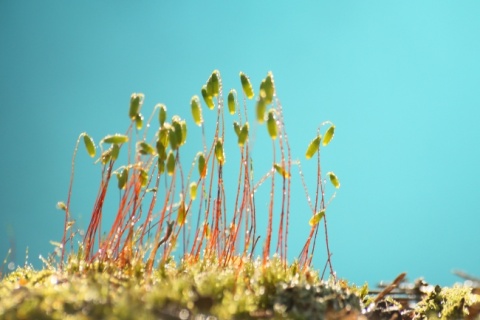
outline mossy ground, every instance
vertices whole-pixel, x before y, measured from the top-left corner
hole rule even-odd
[[[0,283],[0,319],[223,319],[480,319],[480,296],[478,290],[463,286],[455,286],[451,288],[432,287],[414,309],[405,308],[388,296],[373,309],[368,307],[374,297],[369,295],[367,286],[357,287],[341,280],[321,281],[315,270],[299,271],[297,262],[287,267],[278,258],[272,258],[264,268],[261,261],[239,261],[220,268],[217,261],[212,259],[191,263],[184,262],[179,264],[171,261],[156,268],[152,274],[146,274],[144,264],[140,263],[119,270],[114,264],[102,263],[88,264],[71,259],[64,269],[47,267],[40,271],[27,267],[19,268],[4,277]]]
[[[30,268],[20,268],[4,277],[0,285],[0,318],[5,319],[308,319],[341,318],[348,316],[354,319],[361,314],[362,304],[356,288],[341,285],[334,282],[322,282],[315,271],[299,272],[297,263],[287,267],[274,257],[265,268],[260,261],[246,261],[219,268],[217,261],[203,260],[199,262],[177,264],[170,262],[159,267],[149,276],[141,264],[116,271],[107,264],[75,265],[74,261],[62,271],[52,268],[36,271]]]

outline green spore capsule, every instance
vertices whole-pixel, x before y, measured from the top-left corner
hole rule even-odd
[[[110,149],[111,149],[111,156],[112,160],[116,161],[118,157],[120,150],[120,146],[117,144],[113,144]]]
[[[181,130],[182,134],[181,145],[184,145],[186,143],[187,135],[187,127],[186,122],[187,121],[183,120],[181,122],[180,120]]]
[[[319,135],[313,139],[310,143],[307,148],[306,154],[305,155],[306,159],[311,159],[314,154],[318,151],[321,139],[321,135]]]
[[[234,130],[237,136],[237,138],[238,138],[240,134],[241,128],[238,122],[236,121],[234,121],[233,124]]]
[[[236,108],[236,91],[235,89],[231,89],[229,93],[227,98],[228,104],[229,113],[232,115],[235,114]]]
[[[249,129],[249,125],[247,121],[242,127],[240,133],[238,137],[238,145],[241,147],[243,147],[245,143],[248,138]]]
[[[197,195],[197,183],[195,182],[191,182],[189,188],[189,192],[191,200],[195,200]]]
[[[158,159],[158,173],[161,174],[164,172],[165,172],[165,160],[163,160],[159,158]]]
[[[203,152],[199,152],[197,155],[198,159],[198,169],[200,177],[205,178],[207,171],[205,155],[204,156]]]
[[[290,178],[290,175],[285,169],[282,165],[278,164],[274,164],[274,167],[277,172],[278,173],[283,177],[287,179]]]
[[[204,100],[207,106],[210,110],[213,110],[215,106],[214,104],[213,97],[212,95],[208,93],[207,87],[208,86],[204,85],[201,90],[201,93]]]
[[[275,116],[275,110],[272,109],[268,111],[267,126],[268,132],[272,140],[274,140],[276,139],[278,134],[278,130],[276,121]]]
[[[332,172],[328,172],[327,174],[329,177],[330,181],[332,184],[336,189],[340,188],[340,183],[338,177]]]
[[[172,126],[173,126],[175,130],[176,139],[178,146],[180,146],[182,145],[184,140],[182,127],[181,122],[181,120],[179,116],[174,116],[172,119]]]
[[[146,186],[148,183],[148,174],[146,170],[142,168],[139,171],[139,177],[140,183],[142,188],[146,187]]]
[[[135,118],[136,129],[139,130],[141,130],[143,126],[144,117],[143,116],[141,113],[138,113]]]
[[[86,149],[90,157],[95,157],[96,153],[96,148],[93,140],[88,134],[84,133],[82,133],[85,146]]]
[[[160,126],[163,126],[166,120],[167,114],[167,109],[165,105],[161,104],[157,104],[157,105],[159,109],[159,122]]]
[[[122,144],[126,142],[128,142],[129,139],[128,136],[119,134],[114,134],[116,135],[109,135],[103,138],[101,142],[101,143],[114,144]]]
[[[164,123],[164,125],[159,129],[158,134],[158,140],[156,141],[160,141],[166,148],[168,146],[169,138],[169,130],[172,128],[170,124],[168,123]]]
[[[178,149],[179,145],[178,137],[180,136],[181,139],[181,126],[179,129],[180,133],[178,134],[180,135],[176,134],[176,130],[175,126],[172,125],[168,131],[169,142],[170,144],[171,149],[176,150]]]
[[[309,221],[309,225],[312,226],[312,227],[317,225],[321,220],[324,216],[325,214],[325,209],[317,213],[313,216],[312,217]]]
[[[171,176],[173,175],[175,168],[175,157],[172,151],[171,151],[168,153],[166,166],[167,168],[167,174]]]
[[[259,124],[263,124],[267,105],[263,99],[259,98],[257,101],[256,106],[256,115],[257,121]]]
[[[199,97],[196,95],[194,95],[191,100],[191,108],[192,116],[196,125],[201,126],[201,125],[203,122],[202,112]]]
[[[207,83],[207,91],[211,96],[216,97],[219,95],[220,87],[220,74],[218,70],[214,70],[211,75]]]
[[[225,162],[225,156],[224,152],[223,143],[222,139],[218,139],[215,146],[215,154],[216,158],[220,165],[223,165]]]
[[[142,141],[137,143],[137,152],[141,154],[142,155],[154,155],[155,153],[155,149],[148,143],[144,141]]]
[[[186,212],[185,201],[182,199],[178,209],[177,223],[179,226],[183,226],[186,220]]]
[[[242,86],[243,91],[245,95],[248,99],[252,99],[254,97],[254,93],[253,88],[249,79],[243,72],[240,72],[240,78]]]
[[[59,202],[57,202],[57,209],[65,211],[67,210],[67,207],[65,203],[61,201]]]
[[[100,159],[101,163],[104,165],[110,161],[112,157],[111,155],[112,151],[112,148],[109,148],[109,149],[105,151],[101,154]]]
[[[323,146],[327,146],[330,142],[334,135],[335,127],[334,125],[333,125],[329,127],[325,133],[324,138],[322,144]]]
[[[164,144],[159,140],[157,140],[156,147],[156,149],[159,159],[164,160],[162,161],[166,160],[167,155],[166,154],[166,148]]]
[[[124,168],[121,172],[117,173],[116,174],[118,182],[118,188],[121,190],[126,188],[126,184],[128,179],[128,169],[126,168]]]
[[[265,102],[267,105],[273,102],[273,98],[275,91],[274,83],[273,79],[273,75],[270,71],[266,77],[261,83],[260,88],[260,92],[259,94],[261,98],[265,100]]]
[[[129,116],[131,120],[135,120],[137,114],[139,113],[144,100],[144,95],[141,93],[133,93],[131,96],[130,101]]]

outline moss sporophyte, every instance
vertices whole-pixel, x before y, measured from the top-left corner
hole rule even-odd
[[[216,118],[210,125],[214,133],[212,139],[207,140],[206,119],[199,94],[190,99],[191,120],[177,115],[169,116],[165,104],[157,104],[146,121],[142,113],[145,96],[140,93],[132,93],[128,113],[129,125],[125,132],[107,135],[96,144],[88,133],[81,133],[74,148],[67,200],[57,205],[65,214],[62,242],[54,242],[56,249],[44,262],[44,269],[37,272],[27,265],[5,276],[0,285],[0,317],[4,319],[208,319],[305,319],[358,319],[369,301],[367,286],[356,287],[336,278],[331,259],[327,229],[327,206],[333,198],[325,199],[326,175],[335,191],[340,187],[339,179],[332,170],[322,175],[320,150],[332,142],[335,130],[333,123],[327,121],[320,124],[309,143],[305,142],[305,158],[317,160],[316,185],[314,196],[310,197],[299,160],[293,160],[282,107],[277,95],[273,75],[270,71],[262,81],[256,95],[248,76],[240,71],[241,90],[230,89],[224,102],[222,79],[219,71],[215,69],[200,92],[203,102]],[[83,232],[76,228],[71,207],[77,151],[82,144],[100,168],[101,180],[87,229]],[[298,258],[291,265],[287,261],[292,186],[291,177],[297,173],[301,180],[311,214],[305,217],[305,226],[310,230]],[[251,146],[255,138],[251,131],[265,134],[271,145],[271,166],[257,182],[253,174],[254,155]],[[231,190],[226,190],[224,167],[227,163],[226,146],[235,143],[226,139],[226,129],[235,133],[239,156],[238,184]],[[118,189],[120,197],[114,220],[104,234],[102,227],[105,200],[110,188]],[[326,248],[325,267],[320,274],[311,268],[322,219]],[[188,170],[184,169],[188,134],[196,131],[202,140]],[[268,194],[267,212],[257,212],[255,198],[260,185],[266,185]],[[258,214],[268,217],[265,231],[258,229]],[[248,106],[252,102],[255,107],[254,125],[249,123]],[[190,121],[200,128],[187,127]],[[330,276],[324,280],[327,269]],[[230,117],[232,125],[226,125]]]
[[[254,181],[250,143],[256,138],[251,136],[247,103],[256,96],[246,73],[240,72],[241,95],[234,89],[230,89],[225,104],[221,74],[215,69],[201,89],[203,101],[211,112],[216,112],[213,138],[208,142],[205,132],[205,121],[199,96],[195,95],[190,99],[192,121],[200,130],[203,140],[188,172],[184,170],[183,156],[188,134],[197,128],[188,129],[187,120],[178,115],[172,115],[169,122],[166,105],[157,104],[145,124],[142,112],[145,96],[140,93],[132,93],[128,113],[130,124],[125,133],[108,134],[96,145],[93,138],[86,133],[81,134],[76,145],[72,162],[71,179],[67,200],[58,207],[65,211],[64,235],[62,240],[59,268],[63,269],[68,262],[66,250],[70,242],[71,252],[76,232],[72,225],[71,201],[75,160],[79,145],[82,141],[89,156],[99,158],[95,161],[101,166],[102,178],[89,225],[80,243],[81,258],[85,263],[108,262],[123,268],[135,261],[145,261],[145,272],[151,275],[156,265],[161,265],[173,257],[174,252],[181,251],[182,262],[196,263],[201,259],[217,258],[219,266],[226,266],[236,262],[240,267],[244,260],[253,259],[257,246],[262,242],[262,267],[266,267],[273,251],[273,237],[277,241],[274,252],[287,268],[288,226],[290,217],[291,177],[294,167],[300,168],[298,161],[293,161],[285,127],[282,107],[277,97],[273,75],[270,71],[261,82],[256,101],[256,122],[258,126],[265,125],[271,142],[272,154],[272,166],[258,182]],[[325,185],[320,168],[320,130],[327,125],[322,146],[326,146],[333,137],[335,127],[329,122],[324,122],[318,128],[314,139],[307,148],[306,159],[318,155],[317,187],[312,205],[305,181],[303,184],[312,214],[310,221],[311,231],[299,256],[299,270],[306,270],[311,266],[320,219],[324,219],[325,235],[327,230],[326,217]],[[225,105],[226,103],[236,136],[240,158],[237,190],[231,190],[235,199],[233,208],[227,208],[225,187],[223,177],[226,160],[225,147],[225,131],[230,129],[226,126]],[[120,200],[115,220],[104,237],[100,229],[107,190],[112,187],[111,178],[117,177],[116,185],[120,191]],[[258,230],[254,195],[261,184],[270,184],[267,231],[264,235]],[[334,275],[326,234],[327,258],[330,275]],[[330,180],[335,188],[339,187],[338,179],[333,172],[328,172]],[[120,154],[126,152],[126,163],[118,165]],[[273,225],[274,215],[278,215],[280,221],[276,230]],[[279,183],[283,187],[280,193],[276,187]],[[303,174],[298,170],[303,182]]]

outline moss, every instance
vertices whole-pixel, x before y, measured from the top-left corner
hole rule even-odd
[[[472,288],[470,287],[456,285],[451,288],[441,288],[440,286],[436,286],[418,305],[416,309],[416,315],[414,319],[466,319],[470,314],[470,308],[480,304],[480,295],[472,293]]]
[[[272,258],[264,268],[260,260],[245,261],[242,269],[235,263],[221,268],[212,262],[200,260],[196,263],[167,264],[157,269],[150,275],[143,273],[143,277],[132,277],[129,269],[105,272],[91,266],[83,272],[69,272],[68,266],[63,270],[46,270],[36,271],[29,268],[20,268],[5,277],[0,284],[0,318],[5,319],[90,319],[96,318],[111,319],[164,319],[191,318],[197,314],[209,315],[219,319],[249,319],[269,317],[275,319],[321,319],[329,312],[338,312],[347,309],[358,314],[361,310],[360,298],[347,288],[343,288],[333,283],[322,282],[315,276],[308,276],[298,272],[297,263],[286,267],[279,258]],[[140,267],[132,265],[131,269]]]

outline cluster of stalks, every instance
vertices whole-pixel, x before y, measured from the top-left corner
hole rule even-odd
[[[242,71],[240,77],[243,92],[239,96],[233,88],[224,99],[220,73],[215,69],[201,90],[201,97],[194,95],[191,100],[191,111],[194,123],[200,127],[203,139],[203,145],[196,155],[188,172],[184,171],[181,161],[183,150],[187,140],[187,121],[176,114],[168,122],[166,105],[158,104],[145,124],[141,111],[144,99],[143,94],[131,94],[129,113],[130,125],[125,133],[105,136],[96,146],[89,134],[82,133],[77,142],[72,161],[71,179],[66,203],[59,203],[59,207],[65,211],[64,233],[61,245],[61,265],[65,263],[67,242],[73,243],[74,236],[72,215],[70,211],[75,159],[79,145],[82,140],[90,157],[95,157],[100,149],[98,160],[102,169],[101,182],[93,208],[90,222],[79,247],[82,259],[89,264],[96,261],[113,263],[121,268],[128,267],[134,261],[145,262],[145,272],[150,273],[156,264],[165,262],[172,257],[173,250],[183,250],[182,260],[191,264],[201,259],[215,259],[220,267],[233,264],[240,266],[248,259],[252,259],[261,236],[257,227],[255,196],[258,186],[270,182],[267,231],[263,242],[262,259],[263,266],[267,265],[273,249],[283,263],[287,265],[287,249],[291,191],[291,174],[293,165],[297,167],[305,190],[312,214],[310,221],[311,231],[298,258],[300,267],[304,269],[311,265],[320,221],[324,221],[328,265],[333,275],[326,223],[325,183],[322,177],[320,162],[320,144],[326,146],[333,137],[335,126],[328,121],[320,125],[314,138],[307,147],[306,158],[317,157],[317,187],[313,200],[309,196],[299,163],[292,160],[281,104],[277,97],[272,73],[268,73],[261,83],[256,99],[255,125],[265,125],[271,141],[273,158],[271,169],[255,184],[250,151],[251,137],[247,108],[247,102],[256,96],[249,79]],[[240,154],[238,184],[232,208],[227,208],[225,186],[223,181],[225,160],[224,146],[225,140],[225,112],[237,117],[233,123]],[[120,189],[119,207],[113,223],[107,232],[102,235],[102,219],[107,191],[113,185]],[[214,136],[209,144],[206,139],[201,100],[216,116]],[[276,229],[277,243],[272,245],[274,215],[279,215],[279,223]],[[120,153],[126,152],[127,165],[117,166]],[[335,188],[339,187],[338,178],[331,172],[327,172],[329,178]],[[149,136],[148,131],[158,123],[158,130]],[[325,125],[330,125],[322,137],[319,130]],[[278,182],[282,186],[279,194]]]

